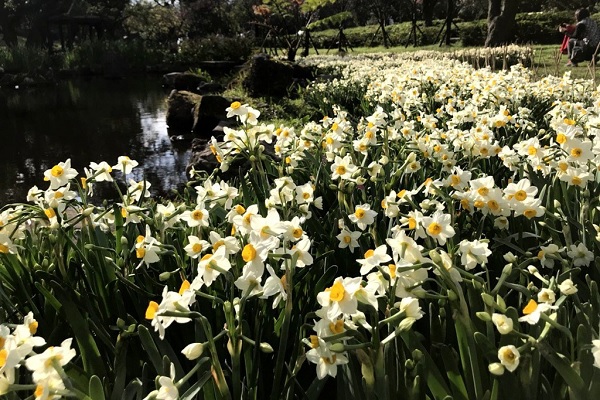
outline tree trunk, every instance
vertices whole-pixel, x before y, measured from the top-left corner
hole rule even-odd
[[[516,27],[516,23],[515,19],[519,4],[519,0],[489,0],[488,15],[488,32],[485,44],[486,47],[495,47],[511,43],[514,38],[514,34]]]
[[[14,16],[11,16],[9,11],[6,7],[4,0],[0,0],[0,29],[2,33],[5,44],[10,47],[16,46],[18,41],[16,28],[18,24]]]
[[[425,26],[432,26],[433,24],[434,9],[438,1],[439,0],[423,0],[423,15]]]

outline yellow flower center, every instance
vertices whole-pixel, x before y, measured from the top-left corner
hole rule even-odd
[[[32,335],[34,335],[37,331],[39,324],[37,321],[32,321],[28,326],[29,330]]]
[[[319,347],[318,335],[310,335],[310,338],[311,348],[315,348]]]
[[[339,175],[344,175],[346,173],[346,169],[345,166],[341,165],[340,165],[336,167],[336,173]]]
[[[44,392],[44,387],[42,384],[38,384],[35,389],[34,394],[36,398],[40,398],[43,396]]]
[[[519,190],[514,194],[514,198],[519,201],[524,201],[527,197],[527,193],[523,190]]]
[[[145,314],[145,318],[149,320],[152,320],[155,316],[156,312],[158,311],[159,305],[158,303],[154,301],[150,301],[146,311]]]
[[[528,154],[531,156],[535,156],[537,153],[537,149],[533,146],[529,146],[528,150]]]
[[[249,262],[253,260],[256,256],[256,250],[252,244],[248,244],[244,246],[242,253],[242,257],[245,262]]]
[[[503,352],[503,358],[511,362],[513,362],[514,361],[516,356],[511,349],[505,349]]]
[[[523,212],[523,214],[524,216],[529,219],[534,218],[537,214],[536,210],[532,209],[528,209]]]
[[[145,239],[146,238],[142,235],[138,235],[136,239],[136,243],[140,243],[144,241]]]
[[[583,181],[582,180],[582,179],[576,176],[575,176],[573,177],[572,178],[572,183],[573,185],[577,185],[577,186],[581,185]]]
[[[396,272],[397,268],[395,264],[389,264],[388,269],[389,267],[390,273],[390,277],[393,279],[397,278],[396,277]]]
[[[126,218],[128,214],[127,210],[125,208],[121,208],[121,216],[124,218]]]
[[[182,294],[192,286],[188,280],[184,280],[181,285],[179,291],[179,295],[184,295]]]
[[[331,130],[334,131],[338,130],[339,126],[338,124],[334,122],[332,125]]]
[[[292,236],[297,239],[299,239],[303,234],[303,230],[300,228],[295,228],[292,232]]]
[[[403,188],[397,195],[398,198],[403,198],[405,196],[406,192],[405,188],[404,190]]]
[[[307,200],[308,199],[311,197],[311,194],[307,192],[304,192],[302,195],[303,199]]]
[[[59,166],[60,165],[55,165],[51,170],[51,175],[55,177],[59,177],[63,175],[64,171],[63,167]]]
[[[330,289],[330,300],[333,301],[339,302],[343,300],[345,296],[345,289],[342,283],[342,282],[339,281],[334,283],[334,284]]]
[[[577,158],[578,158],[582,155],[583,151],[581,148],[573,148],[570,153],[571,156]]]
[[[326,364],[330,365],[334,365],[336,361],[337,356],[335,354],[330,357],[322,357],[322,359]]]
[[[455,175],[451,175],[451,186],[455,186],[460,184],[461,182],[461,180],[459,176]]]
[[[417,223],[415,218],[411,217],[409,217],[408,220],[408,226],[409,230],[413,230],[416,229]]]
[[[191,218],[194,220],[198,221],[202,220],[204,214],[203,213],[201,210],[194,210],[191,214]]]
[[[366,259],[372,257],[374,254],[374,250],[370,249],[365,252],[364,257]]]
[[[536,310],[538,305],[535,300],[531,299],[523,310],[524,315],[528,315],[532,313]]]
[[[230,106],[233,110],[236,110],[240,108],[241,107],[241,103],[238,101],[234,101],[236,102],[232,102]]]
[[[8,246],[4,245],[5,244],[0,244],[0,253],[7,254],[9,253],[9,249]]]
[[[7,358],[8,354],[8,352],[6,349],[2,349],[1,351],[0,349],[0,368],[4,366],[6,363]]]
[[[202,245],[199,243],[194,243],[192,247],[192,251],[195,253],[200,253],[202,250]]]
[[[219,240],[213,244],[213,251],[215,251],[220,247],[225,244],[224,240]]]
[[[246,211],[246,210],[243,206],[238,204],[238,205],[235,206],[235,210],[237,214],[241,215],[245,213]]]
[[[337,320],[334,324],[332,321],[329,325],[329,327],[330,331],[334,334],[338,334],[344,332],[344,324],[343,320]]]
[[[50,219],[56,217],[56,213],[55,213],[54,209],[50,208],[44,210],[45,215]]]
[[[479,195],[483,196],[487,196],[489,192],[489,189],[486,187],[480,187],[477,191]]]
[[[442,231],[442,226],[436,222],[432,222],[428,227],[427,229],[429,234],[434,236],[439,235]]]
[[[558,133],[556,139],[557,143],[562,144],[564,144],[565,143],[567,139],[566,135],[562,133]]]
[[[146,251],[143,247],[139,247],[141,248],[136,248],[136,257],[139,259],[143,259],[145,257]]]
[[[63,198],[64,196],[65,195],[61,192],[55,192],[54,194],[54,198],[57,199]]]
[[[364,209],[358,208],[355,212],[354,214],[356,218],[361,219],[365,216],[366,213]]]
[[[351,236],[348,235],[343,237],[343,242],[347,244],[350,244],[352,240]]]
[[[484,202],[480,200],[476,200],[474,203],[474,207],[479,209],[484,207],[485,203]]]

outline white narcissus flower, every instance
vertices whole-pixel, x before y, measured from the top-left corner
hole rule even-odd
[[[317,375],[318,379],[323,379],[328,375],[335,378],[337,374],[337,366],[348,363],[347,357],[341,353],[335,353],[327,349],[326,346],[317,346],[319,347],[313,348],[306,353],[306,358],[311,362],[317,364]]]
[[[32,372],[34,382],[39,382],[49,378],[50,377],[59,375],[54,366],[54,362],[58,363],[61,367],[65,365],[76,356],[76,351],[71,348],[72,338],[68,338],[62,342],[60,346],[49,346],[43,353],[30,356],[25,362],[25,366]]]
[[[129,181],[129,187],[127,191],[127,196],[134,200],[137,203],[142,197],[146,198],[150,197],[150,193],[149,189],[151,185],[151,183],[145,180],[137,182],[131,178]]]
[[[272,308],[276,308],[279,304],[281,300],[285,301],[287,298],[286,287],[285,289],[286,281],[286,275],[284,274],[281,278],[277,276],[275,272],[271,266],[267,265],[266,267],[268,272],[270,276],[266,280],[263,289],[263,295],[259,298],[267,298],[271,296],[276,295],[273,301]]]
[[[221,246],[212,254],[207,254],[201,258],[198,264],[198,275],[202,277],[203,281],[207,287],[213,283],[221,273],[221,271],[227,271],[231,269],[231,264],[226,255],[226,246]]]
[[[67,184],[69,180],[77,176],[79,174],[75,169],[71,168],[71,160],[67,159],[65,162],[61,162],[50,169],[44,172],[44,180],[50,182],[50,188],[54,190],[58,188]]]
[[[161,259],[159,258],[158,253],[161,244],[156,238],[152,237],[150,227],[146,224],[146,235],[144,236],[140,235],[137,237],[135,246],[136,256],[140,261],[137,267],[138,269],[144,262],[146,265],[157,262]]]
[[[370,209],[370,204],[363,204],[355,206],[355,212],[349,215],[350,222],[356,223],[359,229],[364,230],[367,226],[372,224],[374,222],[374,218],[377,214],[377,212]]]
[[[147,400],[153,398],[161,400],[179,400],[179,394],[177,386],[175,384],[175,367],[173,363],[171,363],[170,372],[170,376],[159,376],[158,381],[160,388],[158,391],[153,391],[143,400]]]
[[[523,310],[524,316],[518,319],[521,322],[526,322],[532,325],[537,324],[540,318],[542,313],[552,309],[557,309],[556,305],[555,307],[547,303],[538,304],[535,300],[531,299]]]
[[[537,255],[537,257],[540,261],[543,267],[554,268],[555,258],[559,257],[559,253],[563,250],[555,244],[552,243],[547,246],[540,246],[540,250]]]
[[[492,253],[488,247],[488,243],[483,241],[477,240],[472,241],[462,240],[459,245],[459,251],[461,254],[461,262],[467,271],[475,268],[478,264],[482,265],[486,264],[488,260],[488,256]]]
[[[492,321],[498,330],[500,334],[504,335],[510,333],[513,329],[513,320],[505,315],[497,313],[492,313]]]
[[[181,219],[187,223],[189,227],[196,227],[198,226],[203,227],[209,227],[209,212],[201,205],[199,205],[193,210],[184,211],[181,216]]]
[[[126,175],[131,173],[133,169],[139,165],[140,164],[136,161],[131,159],[127,156],[119,156],[118,159],[117,164],[112,167],[112,169],[121,171],[122,173]]]
[[[573,261],[573,266],[589,266],[592,261],[593,261],[594,257],[594,253],[588,250],[585,244],[581,243],[577,245],[570,245],[567,254]]]
[[[184,247],[184,249],[189,257],[194,258],[194,259],[198,258],[202,251],[206,250],[210,246],[208,242],[197,237],[198,236],[190,235],[188,239],[189,244]]]
[[[428,235],[437,240],[440,245],[444,245],[447,239],[452,237],[455,235],[455,231],[451,224],[451,218],[450,214],[445,214],[440,211],[436,211],[433,215],[422,218],[422,224],[426,231]]]
[[[501,363],[508,371],[512,372],[518,367],[520,360],[520,353],[517,348],[513,345],[507,345],[509,346],[504,346],[499,349],[498,353],[498,357]]]
[[[107,162],[103,161],[99,163],[91,162],[89,166],[94,172],[95,178],[93,179],[97,182],[107,181],[108,182],[112,182],[113,180],[112,176],[110,175],[113,169]]]
[[[555,292],[552,290],[546,288],[542,288],[538,294],[538,302],[543,303],[552,304],[556,301]]]
[[[410,297],[405,297],[400,302],[395,304],[394,306],[399,308],[400,312],[405,313],[405,318],[401,321],[400,326],[400,330],[407,330],[411,328],[415,321],[422,318],[424,314],[419,304],[418,299]]]
[[[387,249],[386,245],[380,245],[375,250],[371,249],[367,250],[364,256],[364,259],[357,259],[357,263],[361,264],[360,274],[365,275],[369,273],[372,269],[378,266],[388,262],[392,260],[391,256],[387,255]]]
[[[344,248],[349,247],[350,251],[353,252],[355,248],[359,247],[358,240],[361,235],[361,231],[349,231],[348,229],[344,228],[341,233],[336,236],[339,241],[338,248]]]
[[[339,178],[341,179],[350,180],[352,176],[359,168],[353,164],[350,155],[347,155],[342,158],[337,155],[331,167],[332,174],[331,179],[335,180]]]
[[[592,340],[592,354],[594,358],[594,363],[593,365],[598,368],[600,368],[600,340]]]
[[[195,293],[190,284],[186,279],[182,284],[178,292],[168,290],[167,285],[163,288],[162,299],[160,304],[154,301],[150,301],[145,313],[145,319],[151,320],[151,324],[159,334],[160,339],[164,339],[165,331],[173,322],[182,323],[186,323],[192,320],[186,317],[175,317],[161,315],[169,311],[173,312],[178,311],[182,308],[189,310],[190,305],[195,302]]]
[[[355,294],[361,287],[361,277],[352,278],[346,277],[347,278],[338,277],[335,280],[333,285],[317,295],[317,299],[320,305],[326,309],[326,314],[328,319],[333,320],[337,318],[340,314],[344,314],[348,315],[353,314],[357,311],[358,302]]]
[[[562,294],[567,295],[571,295],[577,293],[578,290],[576,286],[571,279],[565,279],[564,281],[559,284],[559,289]]]

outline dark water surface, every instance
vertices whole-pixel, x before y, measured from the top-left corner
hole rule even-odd
[[[72,166],[84,177],[83,167],[87,167],[91,161],[105,161],[112,165],[116,165],[118,156],[127,155],[140,163],[133,176],[138,180],[144,177],[151,182],[150,190],[155,194],[165,193],[185,182],[185,168],[189,155],[188,146],[175,148],[169,139],[165,121],[167,93],[161,88],[160,76],[116,80],[99,79],[64,81],[52,86],[32,89],[0,89],[0,206],[14,202],[25,202],[27,192],[34,184],[44,191],[49,185],[42,180],[44,171],[71,157]]]

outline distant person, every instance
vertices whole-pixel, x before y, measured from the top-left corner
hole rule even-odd
[[[570,38],[569,35],[572,34],[575,30],[575,26],[574,24],[570,24],[562,23],[559,27],[559,31],[565,33],[560,49],[560,53],[563,54],[568,55],[568,46]]]
[[[569,38],[567,48],[567,52],[569,61],[566,65],[576,67],[578,63],[591,60],[600,41],[600,30],[595,21],[590,18],[590,13],[588,9],[582,8],[575,13],[575,21],[576,19],[575,29],[570,33],[568,32],[567,25],[561,25],[558,31],[565,33]]]

